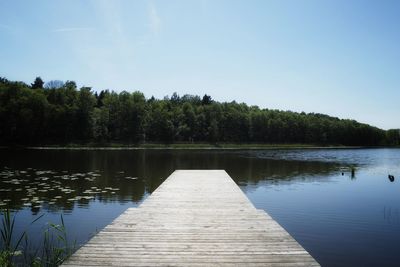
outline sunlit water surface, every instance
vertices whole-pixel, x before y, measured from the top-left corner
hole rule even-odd
[[[399,266],[400,258],[399,248],[400,242],[400,149],[319,149],[289,150],[252,150],[248,151],[222,150],[4,150],[0,151],[0,208],[10,207],[17,212],[17,231],[23,231],[34,219],[43,214],[42,218],[29,227],[29,238],[33,244],[41,242],[47,222],[59,223],[63,213],[70,240],[77,240],[78,244],[83,244],[95,233],[100,230],[128,208],[137,206],[163,182],[176,169],[225,169],[238,184],[255,206],[266,211],[284,227],[323,266]],[[389,174],[396,176],[394,182],[388,179]]]

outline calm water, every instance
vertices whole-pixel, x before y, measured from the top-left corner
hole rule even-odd
[[[225,169],[238,184],[257,208],[264,209],[275,219],[324,266],[399,266],[400,256],[398,252],[400,245],[400,149],[334,149],[308,150],[257,150],[253,151],[181,150],[105,150],[91,151],[67,150],[0,150],[0,207],[10,207],[17,211],[17,229],[21,231],[40,214],[46,214],[30,228],[30,239],[40,243],[41,234],[47,222],[60,222],[60,213],[64,215],[70,238],[77,240],[79,244],[85,243],[96,231],[100,230],[129,207],[137,206],[152,192],[176,169]],[[396,177],[393,182],[388,179],[388,173]]]

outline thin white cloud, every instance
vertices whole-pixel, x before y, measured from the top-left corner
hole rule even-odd
[[[96,25],[93,32],[84,32],[83,30],[78,43],[75,35],[69,34],[59,34],[61,38],[65,41],[63,45],[69,48],[77,61],[79,61],[78,65],[85,70],[87,76],[97,80],[101,84],[112,84],[112,81],[117,81],[127,79],[124,77],[132,77],[132,71],[134,63],[134,47],[129,36],[130,30],[129,24],[126,23],[130,21],[130,15],[129,10],[135,1],[128,1],[124,2],[116,0],[92,0],[89,7],[92,17],[92,22]],[[66,28],[61,31],[57,32],[65,32],[75,30],[74,28]]]
[[[153,2],[150,2],[149,5],[149,13],[150,27],[153,34],[157,34],[160,30],[161,24],[161,20],[158,14],[156,7]]]
[[[68,32],[85,31],[90,31],[94,30],[94,28],[88,27],[69,27],[65,28],[58,28],[52,31],[55,32]]]

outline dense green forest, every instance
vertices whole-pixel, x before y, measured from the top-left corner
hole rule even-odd
[[[45,83],[38,76],[31,85],[21,82],[0,78],[0,139],[2,145],[45,145],[75,143],[85,144],[90,143],[121,143],[126,144],[187,142],[228,143],[314,144],[325,145],[388,145],[399,144],[399,130],[387,131],[351,120],[346,120],[315,113],[300,113],[266,109],[235,102],[223,103],[214,101],[207,94],[202,97],[190,95],[179,96],[175,93],[171,96],[163,99],[145,98],[144,94],[138,91],[131,93],[124,91],[120,93],[107,90],[93,92],[89,86],[78,89],[75,82],[52,81]]]

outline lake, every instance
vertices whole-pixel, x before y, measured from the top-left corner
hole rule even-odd
[[[70,239],[76,239],[79,244],[83,244],[94,234],[108,224],[127,208],[137,206],[150,194],[176,169],[225,169],[257,208],[265,210],[280,224],[323,266],[398,266],[400,261],[398,250],[400,242],[400,149],[311,149],[257,150],[42,150],[26,149],[16,150],[0,149],[0,208],[9,207],[18,212],[16,228],[19,232],[29,226],[29,238],[34,243],[40,243],[47,222],[60,223],[60,214],[63,214]],[[42,218],[30,226],[30,222],[43,214]],[[394,175],[394,180],[387,179],[389,174]]]

